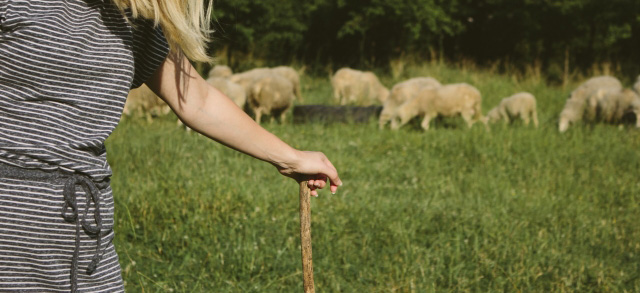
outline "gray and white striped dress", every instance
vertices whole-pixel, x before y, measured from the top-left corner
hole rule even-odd
[[[108,292],[124,290],[118,259],[112,243],[114,204],[109,182],[111,172],[106,160],[105,141],[119,121],[129,89],[141,85],[157,68],[168,54],[168,46],[162,32],[147,21],[128,21],[109,0],[0,0],[0,291],[58,291]]]

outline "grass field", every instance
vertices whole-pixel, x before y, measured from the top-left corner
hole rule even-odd
[[[477,86],[482,93],[485,113],[503,97],[519,91],[530,91],[537,97],[541,126],[537,130],[517,123],[508,127],[496,124],[489,133],[479,126],[467,129],[459,119],[446,119],[425,133],[415,124],[397,131],[379,131],[375,122],[360,125],[266,124],[266,128],[297,148],[324,151],[340,171],[344,185],[335,196],[325,191],[312,200],[312,228],[315,277],[317,292],[431,292],[462,291],[485,292],[640,292],[640,183],[638,179],[640,131],[609,125],[581,125],[559,135],[555,121],[569,90],[549,87],[538,81],[435,66],[409,68],[397,79],[430,74],[445,83],[465,81]],[[112,184],[116,198],[116,241],[127,289],[131,292],[301,292],[302,286],[299,239],[297,184],[279,175],[274,168],[176,127],[174,116],[156,119],[151,125],[142,119],[125,119],[108,141],[109,161],[114,171]],[[305,77],[302,81],[305,103],[332,104],[329,79]],[[387,86],[398,80],[384,74],[382,80]]]

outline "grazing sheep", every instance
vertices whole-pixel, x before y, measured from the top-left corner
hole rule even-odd
[[[487,116],[488,122],[496,122],[501,119],[504,120],[505,125],[513,119],[519,117],[524,121],[525,125],[529,124],[530,120],[533,120],[534,125],[537,129],[538,125],[536,102],[536,98],[531,94],[526,92],[522,92],[503,99],[498,105],[488,112]]]
[[[568,99],[565,104],[564,108],[560,114],[559,125],[559,130],[561,133],[566,131],[570,125],[574,124],[582,120],[584,112],[585,104],[585,100],[579,99]]]
[[[158,97],[144,84],[139,87],[130,91],[124,107],[123,114],[127,116],[130,116],[135,114],[145,116],[148,122],[151,122],[153,116],[167,115],[170,111],[170,107]]]
[[[356,70],[348,68],[340,68],[331,79],[334,94],[334,98],[342,105],[353,104],[362,106],[366,106],[379,103],[384,103],[387,99],[389,95],[389,90],[382,85],[374,73],[368,71],[366,72]]]
[[[429,77],[416,77],[397,84],[391,89],[390,95],[386,102],[384,103],[382,111],[379,118],[379,128],[382,129],[393,117],[398,106],[410,99],[414,97],[417,92],[426,87],[435,88],[443,86],[436,79]]]
[[[292,84],[294,88],[294,94],[298,100],[298,101],[302,101],[302,99],[300,89],[300,78],[298,72],[294,69],[290,67],[286,66],[280,66],[270,69],[277,74],[278,74],[288,79]]]
[[[638,119],[640,114],[640,96],[634,91],[630,89],[615,90],[611,89],[604,92],[598,101],[597,106],[597,113],[596,120],[608,123],[620,123],[624,122],[625,118],[631,116],[635,119],[636,127],[640,127],[640,119]]]
[[[482,118],[481,105],[481,94],[474,86],[464,83],[446,85],[438,88],[429,88],[423,89],[412,98],[398,107],[395,116],[392,121],[391,129],[397,129],[408,122],[414,117],[420,115],[425,115],[421,125],[423,129],[428,130],[430,120],[438,116],[450,117],[460,114],[470,128],[476,121],[480,121],[486,124],[486,119]]]
[[[210,70],[208,74],[208,78],[220,77],[221,78],[226,78],[230,77],[233,73],[230,67],[229,67],[225,65],[216,65]]]
[[[212,85],[212,86],[220,91],[232,100],[238,107],[243,108],[246,102],[246,94],[245,89],[241,86],[225,78],[215,77],[213,78],[209,78],[206,80],[208,84]]]
[[[614,77],[610,76],[598,76],[589,79],[581,84],[576,89],[572,91],[566,104],[561,114],[559,125],[560,132],[565,132],[571,124],[574,124],[584,118],[590,120],[594,119],[598,100],[603,96],[598,92],[604,89],[622,89],[622,85],[620,81]]]
[[[273,122],[274,116],[280,116],[281,123],[285,121],[286,112],[292,105],[294,99],[293,86],[289,80],[277,74],[272,73],[268,76],[263,76],[253,83],[247,95],[247,99],[249,106],[254,113],[256,122],[259,123],[263,114],[270,114]]]

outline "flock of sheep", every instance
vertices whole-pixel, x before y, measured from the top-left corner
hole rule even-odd
[[[471,85],[465,83],[443,84],[431,77],[417,77],[398,83],[389,90],[379,80],[374,73],[346,68],[341,68],[331,78],[334,98],[340,105],[353,105],[366,106],[378,104],[383,105],[379,118],[379,126],[382,130],[389,122],[392,129],[398,129],[417,116],[423,117],[421,125],[423,129],[428,130],[430,121],[439,116],[447,117],[460,116],[470,128],[476,121],[486,125],[502,120],[505,124],[520,118],[526,126],[531,122],[538,128],[536,100],[532,94],[525,92],[516,93],[504,99],[484,116],[481,110],[482,99],[480,91]],[[300,88],[300,77],[295,69],[285,66],[270,68],[258,68],[234,74],[228,66],[217,65],[209,73],[207,82],[229,97],[240,107],[249,110],[259,124],[263,115],[269,115],[272,120],[277,117],[284,121],[288,109],[292,107],[295,100],[301,101]],[[565,132],[570,125],[582,120],[593,122],[619,123],[631,116],[636,120],[636,127],[640,127],[640,75],[633,89],[624,89],[620,81],[612,76],[597,76],[586,81],[572,91],[560,115],[559,122],[559,132]],[[165,114],[170,110],[148,88],[144,87],[131,91],[123,114],[129,115],[136,111],[140,112],[149,117],[153,115]]]

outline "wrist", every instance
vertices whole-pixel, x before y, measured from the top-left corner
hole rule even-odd
[[[278,169],[281,170],[291,170],[295,168],[295,166],[299,160],[300,155],[300,151],[288,146],[287,148],[282,150],[276,154],[270,155],[268,161]]]

